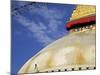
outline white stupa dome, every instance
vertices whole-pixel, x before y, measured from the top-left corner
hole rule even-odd
[[[45,72],[61,71],[72,70],[89,69],[94,69],[95,65],[95,29],[87,29],[87,30],[82,32],[80,31],[75,32],[71,33],[68,35],[64,36],[64,37],[57,40],[49,45],[43,49],[37,54],[28,60],[19,71],[18,73],[28,73]],[[91,14],[95,14],[95,7],[91,6],[84,6],[78,5],[74,11],[70,20],[74,20],[80,18],[79,16],[83,17],[88,15]],[[74,15],[75,12],[75,15],[80,14],[77,16],[74,16]],[[83,13],[84,11],[86,14],[87,15],[83,14]],[[81,12],[82,10],[82,13],[79,13]],[[80,12],[78,12],[79,10]]]

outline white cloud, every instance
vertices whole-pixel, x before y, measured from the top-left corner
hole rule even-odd
[[[42,16],[42,17],[46,22],[47,20],[47,24],[46,25],[43,21],[42,23],[39,19],[38,23],[32,20],[30,20],[26,17],[23,16],[18,13],[19,14],[13,16],[16,17],[19,22],[24,26],[28,28],[27,29],[31,31],[33,36],[40,42],[45,45],[49,44],[50,43],[55,40],[56,37],[56,39],[62,35],[60,34],[64,35],[64,33],[62,32],[58,33],[59,29],[58,31],[60,25],[62,25],[62,21],[61,20],[59,20],[63,18],[65,14],[55,8],[50,9],[46,6],[43,5],[38,7],[31,6],[27,7],[31,10],[27,11],[31,14],[37,14],[41,16]],[[17,13],[15,12],[17,11],[13,12],[11,13],[13,14]],[[53,35],[53,36],[52,37],[47,34]],[[55,35],[54,37],[54,33]]]
[[[65,13],[59,10],[55,7],[51,8],[53,9],[47,7],[47,5],[40,5],[38,8],[34,6],[31,6],[27,7],[31,10],[29,12],[33,14],[38,14],[46,19],[59,19],[63,18]]]
[[[17,19],[23,26],[27,27],[28,30],[32,32],[34,37],[40,42],[45,45],[46,45],[51,42],[53,41],[53,39],[46,35],[46,34],[41,28],[43,28],[42,24],[40,28],[34,21],[32,21],[32,22],[28,20],[28,19],[23,16],[22,16],[19,14],[14,16],[17,16],[15,17],[19,19]]]

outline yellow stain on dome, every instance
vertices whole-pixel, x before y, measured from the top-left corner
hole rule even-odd
[[[82,52],[80,51],[82,50],[76,50],[75,53],[75,58],[74,56],[76,66],[77,65],[81,65],[86,63],[86,61],[84,56]]]

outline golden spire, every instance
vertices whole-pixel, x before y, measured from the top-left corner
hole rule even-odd
[[[70,19],[71,20],[80,19],[78,18],[84,17],[89,15],[96,14],[96,7],[95,6],[85,5],[77,5],[76,9],[74,10]]]

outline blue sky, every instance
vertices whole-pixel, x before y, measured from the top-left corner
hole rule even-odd
[[[68,34],[68,32],[65,27],[66,24],[70,17],[73,10],[76,6],[75,5],[65,4],[43,3],[33,3],[30,5],[31,2],[13,1],[12,3],[12,7],[11,14],[12,20],[11,18],[12,24],[11,26],[12,30],[12,45],[11,49],[12,53],[10,54],[12,54],[11,66],[12,73],[17,73],[18,71],[27,60],[33,56],[42,49],[51,43],[60,38]]]

